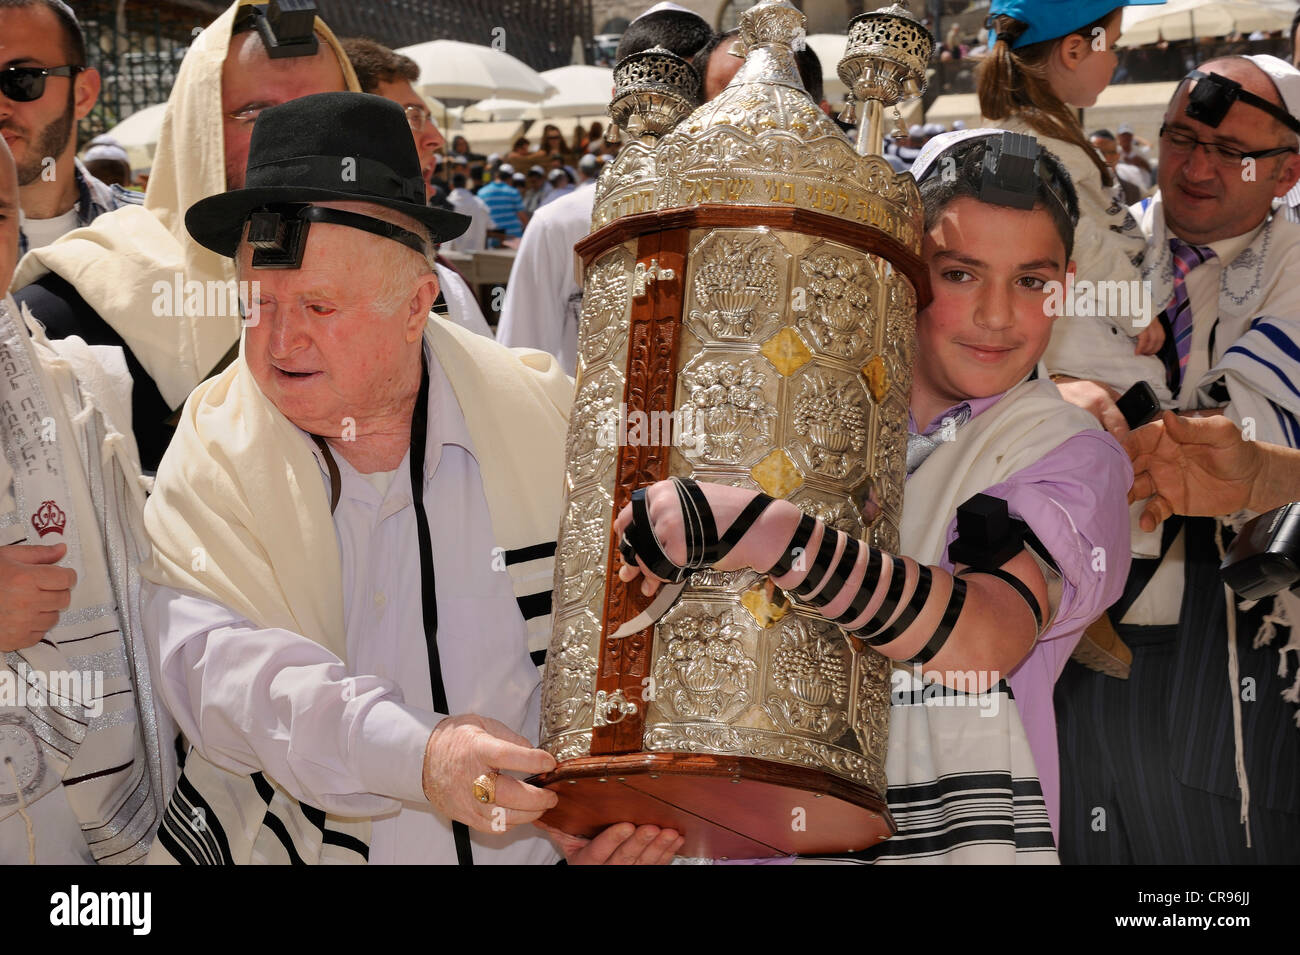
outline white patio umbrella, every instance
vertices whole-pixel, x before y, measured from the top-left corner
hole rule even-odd
[[[581,65],[569,65],[545,71],[539,75],[556,88],[556,92],[550,95],[538,105],[546,118],[563,117],[574,117],[604,113],[611,99],[614,84],[612,68]]]
[[[1269,31],[1288,28],[1295,9],[1293,5],[1289,11],[1281,6],[1249,0],[1172,0],[1164,5],[1126,7],[1123,14],[1121,42],[1124,46],[1135,47],[1165,41],[1222,36],[1236,32],[1245,35],[1257,30]]]
[[[133,169],[142,169],[151,167],[159,136],[167,103],[162,103],[136,111],[108,131],[107,135],[114,137],[127,151],[129,160]]]
[[[511,121],[538,120],[542,118],[542,105],[538,103],[515,99],[492,97],[465,107],[462,114],[464,120],[468,122],[491,121]]]
[[[535,102],[553,93],[555,89],[533,69],[511,55],[487,46],[449,40],[434,40],[402,48],[396,51],[411,58],[420,67],[420,76],[417,86],[422,93],[442,99],[480,100],[489,97],[504,97]]]
[[[503,121],[499,122],[466,122],[443,132],[449,142],[457,135],[464,135],[473,151],[486,155],[494,153],[504,154],[510,151],[514,142],[523,132],[523,123],[516,121]]]
[[[611,68],[580,65],[571,65],[546,71],[539,75],[556,88],[556,92],[539,102],[533,103],[518,99],[492,97],[466,108],[465,116],[466,120],[548,119],[603,115],[611,98],[614,84]]]

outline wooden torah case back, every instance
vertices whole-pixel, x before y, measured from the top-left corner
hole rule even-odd
[[[750,17],[747,61],[731,85],[656,143],[629,143],[598,183],[593,233],[576,248],[585,268],[576,397],[568,435],[566,501],[556,560],[554,627],[543,686],[541,744],[560,761],[556,770],[536,780],[562,797],[543,821],[587,837],[618,821],[675,828],[688,836],[682,855],[722,859],[861,850],[894,833],[884,802],[890,663],[814,613],[793,606],[755,571],[696,572],[678,602],[652,627],[620,641],[608,637],[650,601],[616,579],[621,560],[611,523],[635,489],[673,475],[750,487],[786,499],[838,529],[896,551],[901,513],[915,312],[929,290],[919,261],[920,205],[914,182],[877,157],[862,157],[800,87],[782,23],[757,34]],[[868,498],[880,506],[874,523],[863,520]],[[775,1],[748,10],[789,9]]]

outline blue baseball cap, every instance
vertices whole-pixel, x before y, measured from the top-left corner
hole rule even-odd
[[[1076,30],[1104,17],[1112,11],[1125,6],[1164,4],[1166,0],[1047,0],[992,0],[986,25],[989,29],[988,45],[991,49],[996,43],[996,32],[992,28],[992,17],[1004,15],[1029,25],[1028,29],[1011,45],[1013,49],[1023,48],[1032,44],[1065,36]]]

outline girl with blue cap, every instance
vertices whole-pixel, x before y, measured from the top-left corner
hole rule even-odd
[[[1071,377],[1102,380],[1119,394],[1140,380],[1150,385],[1165,408],[1172,402],[1162,362],[1156,356],[1166,334],[1143,294],[1138,270],[1145,254],[1146,240],[1122,200],[1114,173],[1086,138],[1076,110],[1092,106],[1109,83],[1119,60],[1115,52],[1124,4],[1115,0],[992,0],[989,18],[989,54],[978,71],[978,94],[986,124],[1033,135],[1064,162],[1077,188],[1080,210],[1075,256],[1077,271],[1073,289],[1044,358],[1048,371],[1066,388]],[[1135,4],[1161,3],[1165,0],[1130,0]]]

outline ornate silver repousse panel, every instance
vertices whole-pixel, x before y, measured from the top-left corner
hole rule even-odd
[[[800,462],[817,475],[852,486],[860,482],[870,468],[867,451],[872,414],[867,393],[859,378],[837,370],[814,368],[800,375],[791,408],[791,444]]]
[[[620,411],[625,386],[624,377],[606,362],[597,365],[584,376],[576,391],[571,412],[571,423],[566,442],[566,452],[569,465],[567,475],[569,487],[577,489],[593,483],[601,483],[600,479],[614,469],[619,437]]]
[[[831,624],[798,614],[785,618],[779,625],[779,641],[776,646],[769,646],[769,666],[763,708],[783,731],[813,734],[831,740],[839,740],[848,722],[847,702],[850,688],[851,651],[841,632]]]
[[[705,720],[724,722],[735,716],[756,698],[758,691],[758,668],[751,649],[745,646],[748,637],[740,609],[696,609],[688,605],[677,609],[658,625],[657,652],[653,669],[655,702],[665,718],[675,721]]]
[[[781,244],[765,230],[715,230],[693,249],[687,283],[686,326],[702,340],[733,341],[764,340],[777,330],[786,303],[789,254]]]
[[[613,488],[631,306],[631,279],[634,245],[629,243],[607,251],[586,272],[579,340],[578,384],[567,437],[566,504],[558,536],[553,591],[553,629],[547,660],[547,674],[543,684],[541,746],[561,760],[589,754],[593,716],[593,696],[599,649],[599,623],[606,571],[606,558],[613,507]]]
[[[614,364],[617,371],[621,371],[621,359],[625,353],[628,330],[627,318],[630,305],[629,293],[633,258],[631,251],[624,247],[620,247],[603,256],[587,271],[584,281],[582,305],[582,326],[579,337],[579,354],[584,367],[590,369],[613,360],[617,356],[620,360]]]
[[[593,640],[598,639],[599,623],[589,612],[582,612],[568,617],[557,624],[558,638],[554,638],[547,659],[547,677],[542,703],[542,734],[544,738],[551,738],[576,725],[590,726],[592,721],[592,687],[597,669],[597,662],[590,650]]]
[[[758,356],[747,356],[709,350],[707,357],[702,354],[688,364],[681,373],[678,392],[682,400],[678,406],[681,418],[690,425],[691,441],[680,448],[682,454],[696,463],[724,466],[749,466],[771,447],[777,410],[773,402],[777,389],[776,377]]]
[[[799,280],[807,295],[806,308],[802,311],[799,328],[818,351],[858,364],[865,361],[873,344],[873,328],[862,320],[864,315],[877,314],[881,297],[879,277],[870,257],[859,253],[845,254],[823,244],[801,258]]]

